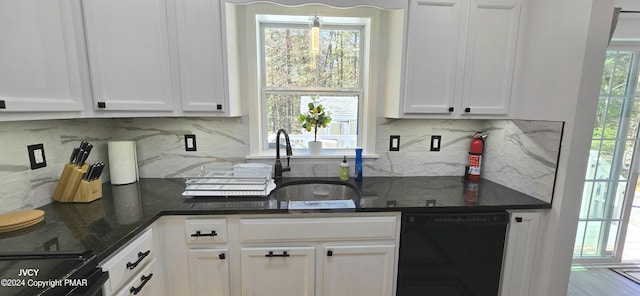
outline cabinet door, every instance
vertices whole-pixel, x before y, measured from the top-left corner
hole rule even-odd
[[[171,111],[174,95],[170,48],[165,0],[84,0],[83,4],[91,80],[96,108],[103,110],[162,110]]]
[[[75,36],[72,15],[74,9],[80,10],[69,1],[60,0],[56,1],[25,0],[21,1],[0,1],[0,38],[0,112],[27,111],[83,111],[78,60],[78,49]]]
[[[507,114],[509,110],[509,104],[511,96],[511,91],[520,15],[520,0],[471,0],[469,31],[467,47],[465,73],[462,100],[463,114]]]
[[[276,247],[272,248],[241,248],[241,266],[242,296],[310,296],[314,295],[315,283],[315,247]]]
[[[227,249],[190,249],[188,252],[190,289],[190,295],[229,296],[229,271],[228,254]]]
[[[462,20],[466,19],[468,11],[466,1],[454,0],[437,0],[429,1],[415,0],[410,3],[409,13],[406,70],[406,80],[403,110],[405,114],[418,113],[444,113],[455,112],[454,100],[460,96],[457,83],[459,73],[462,73],[464,54],[459,52],[459,48],[464,45],[462,27]]]
[[[536,212],[512,212],[508,233],[502,272],[501,295],[520,295],[524,296],[529,294],[530,280],[534,263],[534,256],[540,217],[540,213]]]
[[[223,58],[223,42],[221,8],[220,0],[176,0],[177,27],[179,52],[182,101],[182,109],[186,111],[217,111],[221,113],[227,109],[224,103],[225,93],[225,82]]]
[[[393,295],[394,267],[395,249],[395,245],[365,245],[361,246],[324,246],[324,255],[322,279],[322,295],[327,296],[384,296]]]

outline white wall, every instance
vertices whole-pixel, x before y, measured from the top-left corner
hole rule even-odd
[[[517,65],[515,95],[519,102],[513,106],[517,117],[528,119],[534,118],[566,121],[565,130],[558,169],[558,176],[553,206],[542,218],[536,255],[531,294],[543,296],[566,295],[572,258],[572,254],[591,136],[593,130],[597,100],[613,9],[613,0],[538,0],[527,2],[523,36],[520,45],[520,59]]]

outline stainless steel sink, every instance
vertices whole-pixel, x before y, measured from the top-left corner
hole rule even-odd
[[[287,201],[296,200],[300,201],[309,200],[347,200],[351,199],[356,200],[359,198],[359,194],[353,185],[346,183],[327,181],[298,181],[291,183],[286,183],[278,187],[275,191],[273,197],[278,200],[283,201]]]

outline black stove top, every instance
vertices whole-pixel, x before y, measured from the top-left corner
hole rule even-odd
[[[107,278],[106,274],[97,267],[97,257],[91,251],[79,253],[49,252],[34,254],[11,254],[5,253],[0,255],[0,295],[6,296],[13,295],[19,296],[46,295],[95,295]]]

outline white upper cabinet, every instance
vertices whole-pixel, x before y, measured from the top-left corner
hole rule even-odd
[[[83,110],[81,80],[79,70],[78,44],[74,32],[73,9],[79,9],[69,1],[13,0],[15,1],[0,1],[0,39],[0,120],[22,115],[6,114],[10,112],[49,112],[41,115],[55,117],[51,112],[75,111],[73,116],[79,116]]]
[[[228,111],[231,106],[225,103],[226,93],[224,53],[223,21],[221,11],[221,2],[217,0],[176,0],[176,23],[178,39],[179,65],[181,79],[182,109],[186,111],[208,111],[223,112]]]
[[[467,43],[465,74],[463,84],[462,105],[464,114],[508,114],[510,99],[520,15],[520,1],[506,0],[476,0],[471,2],[469,31]]]
[[[387,117],[412,117],[459,118],[474,115],[493,116],[497,115],[502,118],[509,113],[509,105],[520,15],[520,0],[411,0],[409,8],[407,30],[405,82],[404,91],[400,99],[400,108],[387,110]]]
[[[175,94],[174,85],[175,78],[172,74],[172,59],[167,20],[167,9],[165,0],[84,0],[83,4],[89,64],[95,106],[97,110],[154,111],[172,111]]]
[[[467,17],[467,6],[460,0],[444,0],[440,1],[411,1],[409,11],[409,23],[408,28],[406,86],[403,109],[405,113],[447,113],[455,111],[455,99],[457,95],[456,75],[462,70],[464,56],[460,55],[459,50],[460,44],[465,42],[461,38],[461,30],[465,28],[463,22]]]

